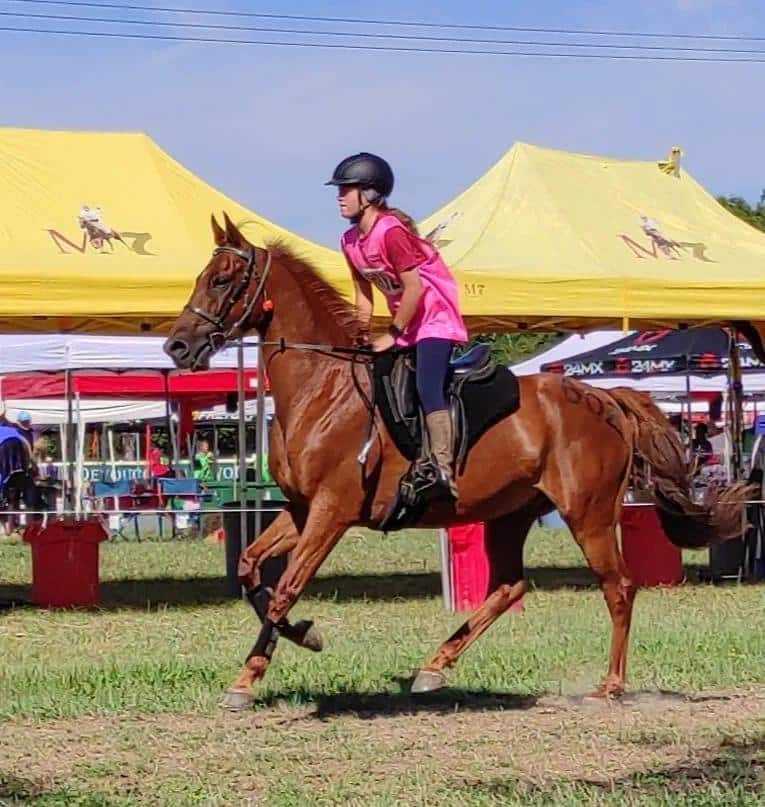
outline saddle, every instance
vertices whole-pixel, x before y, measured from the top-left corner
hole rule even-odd
[[[392,439],[402,454],[412,464],[399,483],[398,495],[381,526],[386,532],[412,525],[420,519],[432,499],[428,494],[433,488],[438,471],[431,457],[424,412],[421,408],[416,389],[415,353],[413,349],[386,352],[375,355],[373,371],[376,406]],[[471,448],[488,429],[517,410],[520,404],[518,380],[509,369],[493,362],[489,345],[479,344],[451,361],[447,381],[447,401],[452,422],[453,446],[455,473],[463,472]]]

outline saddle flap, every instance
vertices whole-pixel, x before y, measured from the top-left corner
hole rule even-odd
[[[395,360],[390,375],[392,389],[396,402],[399,411],[404,418],[416,418],[418,406],[414,360],[413,354],[409,352],[401,352]]]

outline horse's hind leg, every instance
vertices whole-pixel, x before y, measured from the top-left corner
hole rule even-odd
[[[519,512],[507,515],[487,523],[485,529],[485,546],[489,564],[490,577],[487,598],[479,608],[438,650],[417,675],[411,687],[413,693],[429,692],[445,686],[446,680],[443,671],[455,664],[458,659],[496,620],[524,595],[526,587],[523,577],[523,548],[528,532],[536,517],[536,513]]]
[[[572,531],[583,552],[590,567],[599,579],[612,621],[612,638],[610,650],[608,672],[602,684],[591,694],[595,697],[609,698],[621,696],[624,691],[626,676],[626,663],[630,626],[636,587],[632,582],[617,544],[615,525],[594,528],[583,525],[572,524]]]

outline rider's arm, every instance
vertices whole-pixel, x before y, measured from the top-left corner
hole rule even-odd
[[[403,289],[400,303],[393,320],[393,324],[403,332],[416,314],[423,291],[422,282],[418,271],[415,267],[399,273],[399,278]]]
[[[393,320],[394,325],[403,332],[414,317],[417,311],[423,291],[422,281],[417,267],[423,263],[427,257],[423,251],[418,239],[415,235],[405,228],[394,228],[385,233],[385,250],[391,266],[398,276],[402,289],[401,301]]]
[[[355,292],[355,304],[359,318],[362,324],[362,328],[364,332],[369,332],[373,311],[373,296],[371,283],[354,271],[352,274]]]

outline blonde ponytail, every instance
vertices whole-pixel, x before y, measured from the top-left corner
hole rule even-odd
[[[403,211],[397,208],[391,208],[384,201],[380,207],[381,210],[395,217],[414,234],[419,236],[417,225],[413,218]]]

